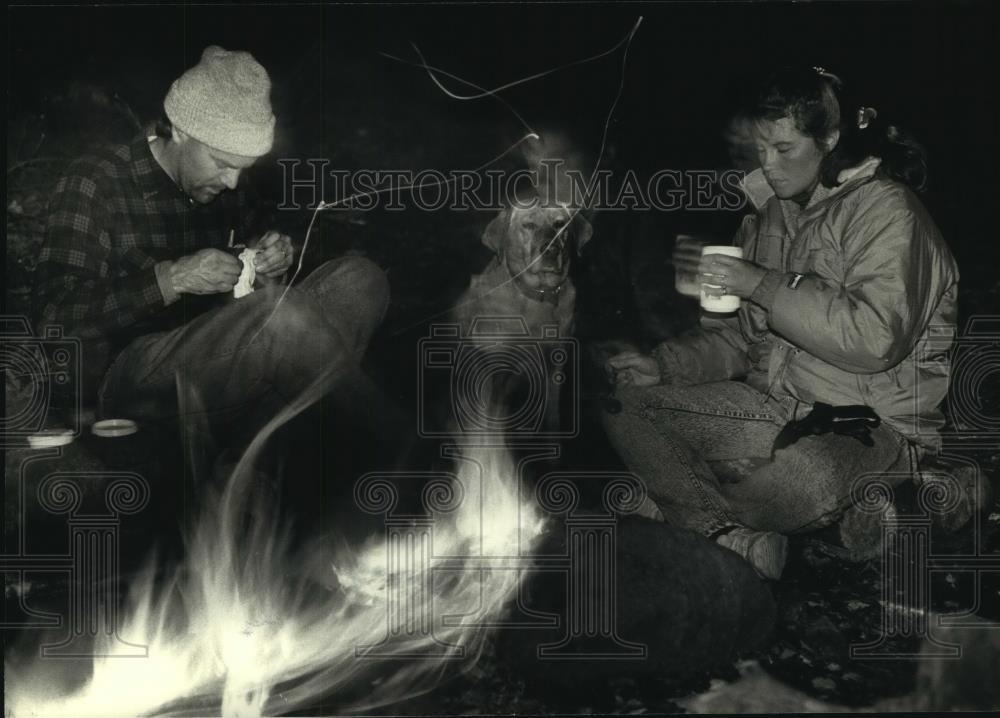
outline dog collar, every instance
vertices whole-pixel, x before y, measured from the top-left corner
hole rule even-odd
[[[559,296],[566,284],[565,280],[556,287],[552,289],[536,289],[528,287],[515,279],[515,283],[522,295],[531,300],[545,303],[549,303],[558,306],[559,300]]]

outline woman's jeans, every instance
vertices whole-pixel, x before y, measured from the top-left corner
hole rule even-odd
[[[336,380],[356,371],[373,332],[382,320],[388,304],[388,284],[384,274],[374,263],[360,257],[348,257],[324,263],[294,288],[272,286],[200,315],[178,329],[146,335],[131,342],[107,371],[100,393],[102,415],[155,421],[181,415],[204,414],[213,426],[236,422],[249,434],[316,383],[321,376]]]
[[[870,433],[875,445],[869,447],[854,438],[834,433],[802,437],[770,459],[772,446],[784,423],[766,396],[742,382],[725,381],[692,386],[629,387],[617,393],[624,409],[618,414],[604,413],[604,425],[611,441],[630,470],[644,481],[649,495],[667,522],[710,536],[733,525],[784,533],[812,531],[835,522],[851,504],[851,491],[856,481],[881,480],[893,484],[902,482],[913,467],[907,440],[884,423]]]

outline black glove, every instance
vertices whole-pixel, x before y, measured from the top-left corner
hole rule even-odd
[[[817,401],[810,413],[799,420],[788,422],[777,436],[772,446],[771,459],[773,460],[777,450],[791,445],[803,436],[834,433],[853,437],[866,446],[875,446],[870,432],[879,426],[881,422],[877,414],[869,407],[862,405],[842,406],[836,407]]]

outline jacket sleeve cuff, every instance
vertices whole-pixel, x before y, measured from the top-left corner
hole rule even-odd
[[[171,260],[165,260],[156,264],[154,268],[157,282],[164,301],[164,306],[168,306],[180,299],[180,295],[174,290],[170,278],[170,269],[173,263]]]
[[[652,355],[656,361],[660,372],[660,385],[675,385],[686,386],[694,383],[687,375],[683,363],[669,342],[663,342],[653,349]]]
[[[769,270],[764,276],[749,298],[753,302],[770,312],[773,304],[775,295],[782,282],[786,279],[786,275],[775,270]]]

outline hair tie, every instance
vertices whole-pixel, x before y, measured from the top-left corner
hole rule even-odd
[[[867,129],[871,121],[877,119],[878,115],[876,108],[862,106],[858,109],[857,116],[857,127],[860,129]]]
[[[813,66],[813,70],[820,76],[830,81],[835,87],[840,88],[843,84],[841,79],[836,75],[819,66]]]

